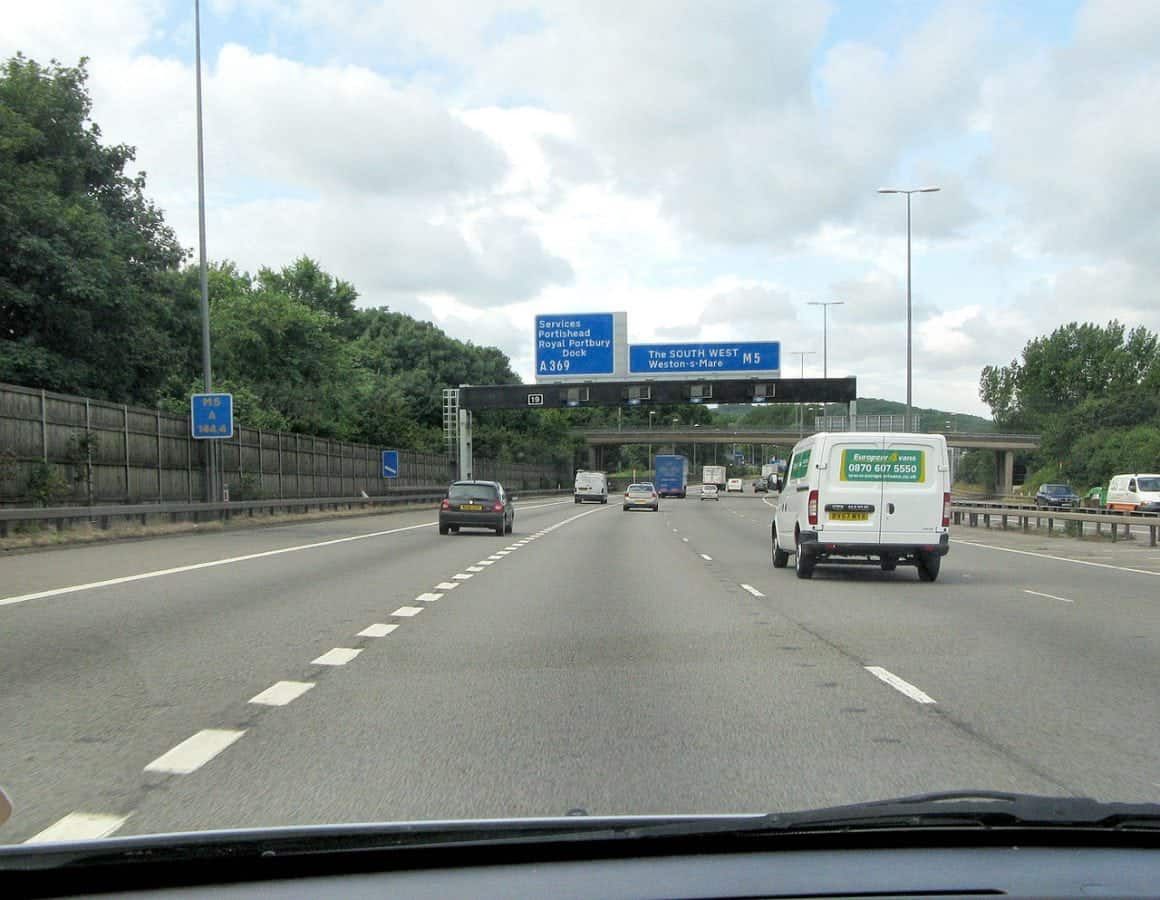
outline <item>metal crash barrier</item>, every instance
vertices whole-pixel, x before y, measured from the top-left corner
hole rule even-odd
[[[1149,546],[1156,547],[1160,524],[1160,513],[1049,508],[1034,505],[984,501],[957,501],[952,504],[952,524],[979,527],[992,528],[992,519],[998,519],[1000,529],[1008,530],[1013,519],[1016,527],[1025,532],[1030,531],[1034,520],[1036,529],[1042,528],[1046,519],[1048,532],[1054,531],[1056,521],[1070,523],[1067,532],[1080,540],[1090,533],[1085,526],[1093,525],[1095,535],[1102,535],[1104,527],[1108,527],[1113,541],[1129,537],[1133,526],[1148,527]]]

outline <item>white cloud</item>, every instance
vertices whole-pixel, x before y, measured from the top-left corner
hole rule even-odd
[[[67,66],[75,64],[81,56],[97,57],[131,52],[146,42],[158,26],[164,11],[164,0],[120,0],[116,2],[90,2],[86,0],[38,0],[34,3],[12,2],[5,5],[0,21],[0,57],[12,56],[18,51],[44,64],[54,57]]]

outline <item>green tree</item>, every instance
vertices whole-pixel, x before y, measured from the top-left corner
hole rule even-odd
[[[144,196],[145,175],[125,173],[136,152],[128,145],[102,146],[99,127],[91,122],[85,59],[76,68],[53,63],[45,67],[18,54],[0,68],[0,379],[120,400],[149,401],[165,378],[171,361],[169,322],[174,314],[173,272],[185,254],[157,208]]]

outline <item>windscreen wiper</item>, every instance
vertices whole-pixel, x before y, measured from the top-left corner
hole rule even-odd
[[[647,830],[652,835],[726,832],[742,834],[818,832],[823,831],[954,827],[999,828],[1074,828],[1160,831],[1160,804],[1104,802],[1084,797],[1063,797],[979,790],[929,793],[827,808],[764,815],[745,822],[676,823]]]

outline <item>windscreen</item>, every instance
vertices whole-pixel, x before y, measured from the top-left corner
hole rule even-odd
[[[236,828],[527,817],[779,812],[925,792],[983,790],[1160,802],[1160,531],[1160,210],[1160,0],[53,0],[0,2],[0,785],[14,800],[0,843]]]

